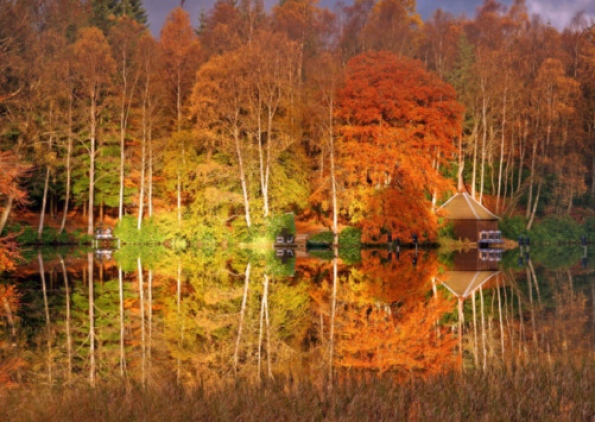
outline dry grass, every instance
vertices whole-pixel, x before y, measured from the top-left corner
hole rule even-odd
[[[0,396],[1,420],[18,421],[216,421],[345,420],[349,421],[408,420],[434,420],[445,421],[490,420],[516,421],[525,420],[545,420],[592,421],[595,416],[595,368],[591,363],[571,366],[534,366],[517,369],[499,369],[488,372],[450,373],[426,380],[415,379],[397,385],[389,376],[358,379],[354,377],[344,378],[334,383],[332,388],[317,386],[311,383],[297,383],[279,379],[258,385],[242,381],[227,383],[211,391],[201,388],[190,391],[168,383],[144,389],[137,385],[127,386],[122,383],[105,383],[93,389],[84,384],[77,387],[49,390],[41,387],[4,391]]]

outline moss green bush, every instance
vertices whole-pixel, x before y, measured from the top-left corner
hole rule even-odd
[[[326,231],[318,233],[317,233],[313,235],[308,239],[308,243],[314,245],[332,245],[334,236],[332,232],[333,231]]]
[[[169,239],[168,231],[170,222],[167,220],[161,220],[155,217],[151,217],[143,220],[140,231],[137,227],[138,223],[137,217],[132,216],[124,216],[116,225],[114,229],[114,236],[121,240],[123,243],[140,245],[144,244],[149,245],[161,244]]]
[[[502,236],[507,239],[517,240],[520,235],[526,235],[526,224],[525,220],[522,216],[518,216],[506,217],[502,218],[499,223],[499,228],[502,232]]]
[[[339,235],[339,244],[341,248],[361,248],[361,233],[362,233],[361,229],[353,227],[346,227]]]
[[[295,218],[293,213],[286,213],[273,216],[267,221],[266,226],[266,236],[268,240],[274,241],[277,235],[285,229],[290,233],[294,235],[296,234]]]
[[[530,233],[532,243],[543,244],[550,244],[574,242],[580,242],[580,236],[584,234],[582,227],[574,219],[566,215],[564,216],[547,216],[534,227]]]
[[[357,263],[361,261],[361,248],[353,247],[345,247],[339,246],[339,257],[347,264],[353,264]]]
[[[41,238],[39,240],[37,229],[31,226],[21,226],[19,223],[12,225],[5,230],[5,234],[18,234],[16,237],[17,242],[21,245],[63,245],[87,243],[87,244],[91,243],[91,238],[83,234],[78,230],[69,233],[65,231],[59,234],[57,229],[53,227],[44,227]]]

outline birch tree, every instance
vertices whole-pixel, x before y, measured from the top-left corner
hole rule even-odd
[[[95,163],[97,151],[97,144],[99,133],[99,115],[105,106],[105,99],[111,81],[111,77],[115,70],[115,63],[108,43],[102,32],[98,28],[90,27],[81,30],[80,35],[73,48],[75,58],[74,69],[80,90],[86,101],[88,138],[87,148],[89,156],[89,168],[88,172],[89,182],[88,209],[88,220],[87,235],[93,235],[94,225],[94,213]]]

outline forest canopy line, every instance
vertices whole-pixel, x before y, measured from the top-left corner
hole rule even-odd
[[[337,223],[361,227],[365,240],[378,240],[386,231],[400,237],[418,233],[422,239],[434,238],[439,224],[433,210],[458,188],[465,189],[497,214],[522,217],[527,230],[544,214],[569,215],[595,204],[595,23],[579,13],[562,32],[528,14],[524,0],[507,7],[494,0],[486,0],[474,18],[456,17],[440,10],[423,23],[412,0],[358,1],[329,10],[310,0],[286,0],[267,11],[260,0],[218,0],[193,27],[192,18],[181,8],[172,9],[156,41],[146,27],[147,17],[140,0],[45,0],[0,0],[0,232],[26,208],[39,214],[37,233],[41,240],[48,213],[58,221],[58,233],[64,232],[73,213],[85,216],[86,234],[91,235],[107,214],[139,229],[148,224],[161,230],[164,238],[216,238],[232,228],[243,234],[263,226],[271,216],[291,212],[315,216],[336,231]]]

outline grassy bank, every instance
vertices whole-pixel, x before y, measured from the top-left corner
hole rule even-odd
[[[0,394],[0,407],[9,421],[119,420],[123,421],[250,420],[470,420],[591,420],[595,415],[595,370],[592,363],[560,366],[536,365],[520,368],[443,374],[430,379],[414,379],[397,384],[390,376],[367,377],[363,379],[350,376],[335,381],[331,388],[308,382],[300,383],[279,378],[260,384],[244,382],[228,382],[216,387],[201,387],[190,390],[165,382],[146,387],[116,382],[100,385],[93,389],[85,384],[72,388],[50,390],[38,386],[33,388],[20,388]]]

